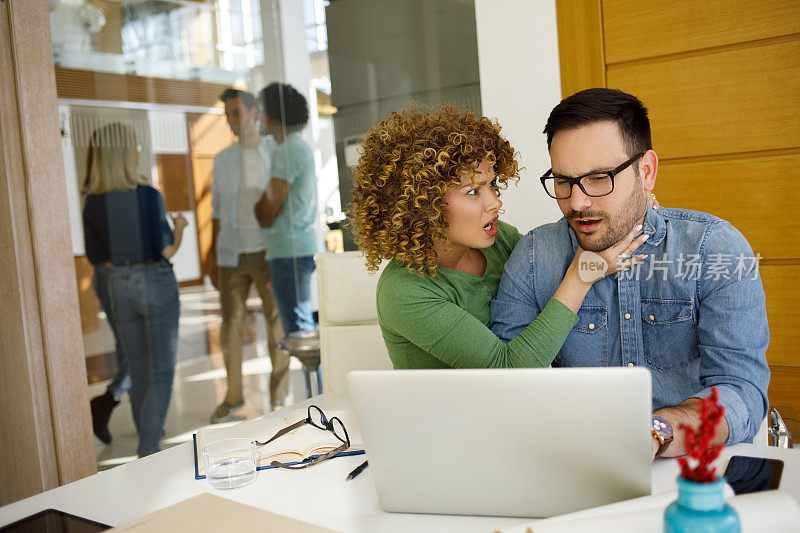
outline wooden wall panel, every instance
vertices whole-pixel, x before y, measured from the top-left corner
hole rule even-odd
[[[795,367],[771,366],[772,373],[768,393],[770,405],[777,407],[791,407],[794,411],[798,411],[798,391],[800,391],[800,371]],[[782,414],[785,418],[788,414],[782,410]],[[793,432],[793,437],[797,438],[797,434]]]
[[[794,179],[800,177],[800,149],[796,153],[752,158],[714,158],[710,160],[687,159],[663,162],[659,166],[655,191],[662,205],[704,211],[720,217],[730,222],[745,235],[755,251],[767,259],[785,259],[796,258],[800,249],[800,232],[796,231],[792,215],[800,204],[800,188]]]
[[[0,320],[6,327],[0,328],[0,429],[0,506],[81,478],[97,471],[86,386],[87,380],[80,326],[73,255],[70,245],[68,207],[64,192],[64,175],[53,63],[47,2],[8,0],[0,3],[0,169],[0,265],[0,292],[3,296]]]
[[[219,97],[228,86],[224,85],[193,80],[182,80],[158,78],[65,68],[56,66],[55,70],[58,98],[94,100],[122,101],[205,107],[220,106]]]
[[[0,79],[0,178],[4,186],[0,188],[0,247],[8,253],[0,253],[0,292],[3,296],[3,304],[0,308],[0,321],[17,326],[0,328],[0,344],[3,356],[0,360],[0,398],[15,400],[0,402],[0,449],[5,450],[0,456],[0,506],[57,486],[58,482],[57,456],[52,444],[54,438],[53,429],[34,421],[38,419],[48,421],[52,415],[48,399],[46,372],[41,336],[34,331],[40,325],[35,290],[33,247],[24,199],[25,191],[25,173],[17,96],[14,85],[14,76],[2,75]],[[9,52],[13,43],[7,30],[13,18],[6,8],[12,4],[0,4],[0,73],[14,73],[14,57]],[[41,447],[36,444],[40,439],[50,445]]]
[[[606,59],[608,64],[733,44],[800,33],[800,0],[759,0],[712,2],[677,0],[603,0],[603,17]]]
[[[768,361],[771,365],[788,366],[795,367],[800,373],[800,366],[797,359],[797,348],[800,344],[800,330],[797,323],[798,318],[796,309],[800,300],[800,261],[793,265],[769,264],[762,264],[760,269],[766,297],[768,318],[771,338],[768,353]],[[800,388],[795,393],[800,397]]]
[[[800,105],[800,36],[790,41],[725,51],[712,54],[609,66],[607,74],[608,87],[617,88],[638,96],[650,110],[654,146],[661,159],[780,149],[800,146],[800,121],[797,116]]]
[[[605,86],[605,68],[603,50],[602,11],[601,0],[556,0],[559,50],[561,69],[561,89],[564,97],[587,88]]]
[[[650,110],[654,147],[661,161],[656,189],[661,204],[713,213],[733,223],[765,259],[761,265],[771,332],[768,360],[773,371],[770,392],[771,403],[800,410],[800,335],[796,326],[799,321],[800,236],[791,223],[800,192],[800,0],[720,0],[712,2],[688,2],[681,0],[602,0],[600,17],[596,2],[557,0],[563,96],[592,85],[618,88],[638,96]],[[606,76],[585,74],[598,69],[598,60]],[[587,26],[587,21],[602,21],[600,30]]]

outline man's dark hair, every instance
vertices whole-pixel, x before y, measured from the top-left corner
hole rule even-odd
[[[234,88],[227,88],[220,97],[220,100],[224,103],[233,98],[239,98],[244,106],[249,110],[257,106],[257,101],[254,95],[250,92]]]
[[[648,112],[640,100],[634,96],[619,90],[603,88],[592,88],[578,92],[561,101],[551,112],[543,131],[547,136],[547,145],[550,150],[553,137],[557,132],[576,128],[597,122],[614,121],[619,127],[627,154],[631,157],[652,148],[651,133]]]
[[[259,100],[263,111],[268,117],[280,119],[288,130],[300,130],[308,123],[309,113],[306,98],[291,85],[275,82],[262,89],[259,94]]]

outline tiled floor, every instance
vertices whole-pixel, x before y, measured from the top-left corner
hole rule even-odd
[[[177,365],[171,402],[165,426],[165,436],[161,444],[163,449],[192,439],[192,435],[197,428],[207,424],[214,409],[222,400],[226,392],[225,370],[219,347],[219,328],[221,323],[218,292],[203,288],[193,288],[181,290],[181,311]],[[260,416],[269,404],[269,374],[271,370],[270,361],[266,354],[266,328],[258,297],[248,299],[248,314],[244,352],[243,377],[246,406],[236,413],[245,418]],[[95,437],[95,448],[99,471],[135,460],[138,441],[127,394],[113,411],[109,424],[113,440],[108,446]],[[100,330],[84,339],[87,352],[87,367],[90,378],[89,398],[103,394],[115,369],[112,338],[108,327],[104,323]],[[304,399],[306,390],[302,368],[299,362],[293,358],[290,367],[290,398]]]

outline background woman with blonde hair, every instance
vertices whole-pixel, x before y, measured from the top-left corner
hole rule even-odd
[[[490,301],[496,296],[504,264],[521,236],[516,228],[499,220],[501,203],[498,192],[520,176],[514,148],[501,135],[497,122],[446,106],[428,112],[413,107],[394,113],[374,127],[362,140],[362,155],[354,170],[355,184],[349,213],[369,270],[376,271],[382,259],[391,260],[383,270],[377,288],[377,308],[381,330],[394,368],[545,367],[551,364],[578,319],[576,313],[593,282],[579,277],[578,262],[583,252],[579,249],[560,287],[538,317],[514,339],[506,344],[489,330]],[[627,268],[643,260],[641,255],[623,262],[618,259],[623,252],[628,258],[644,241],[635,228],[617,245],[601,253],[609,266],[603,275]]]
[[[131,129],[121,123],[111,123],[93,131],[88,152],[83,217],[87,259],[95,266],[94,286],[115,336],[120,371],[107,392],[91,402],[95,435],[111,440],[107,428],[108,416],[120,398],[114,396],[113,387],[123,382],[126,371],[130,373],[131,387],[129,391],[134,421],[139,435],[138,454],[142,456],[157,452],[170,399],[175,365],[179,310],[178,285],[169,260],[178,249],[186,221],[181,215],[173,218],[174,232],[169,227],[163,197],[138,171],[139,146]]]

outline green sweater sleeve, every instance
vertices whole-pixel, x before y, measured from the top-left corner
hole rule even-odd
[[[498,338],[486,325],[465,310],[431,289],[417,287],[413,288],[406,286],[403,291],[379,290],[378,305],[381,326],[404,338],[452,368],[498,368],[521,367],[546,367],[551,364],[578,318],[570,309],[555,299],[551,299],[536,319],[514,339],[507,343]]]

